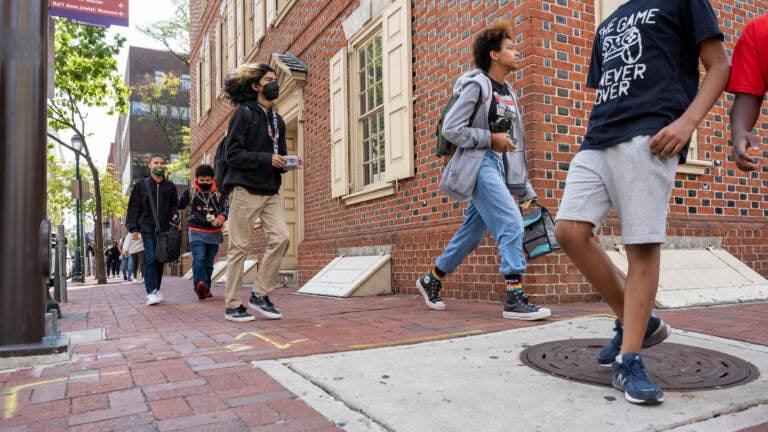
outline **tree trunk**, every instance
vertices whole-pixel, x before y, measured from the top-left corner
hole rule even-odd
[[[91,171],[94,184],[93,186],[94,190],[95,208],[94,232],[95,244],[94,249],[95,271],[98,284],[107,284],[107,276],[105,272],[104,251],[104,245],[102,217],[102,205],[100,189],[99,174],[97,169],[93,163],[90,157],[85,157],[86,161]]]

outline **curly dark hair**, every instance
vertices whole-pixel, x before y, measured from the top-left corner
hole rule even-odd
[[[473,45],[473,58],[475,66],[487,72],[489,70],[491,62],[490,51],[501,51],[501,44],[504,39],[513,39],[512,28],[510,23],[506,21],[499,21],[484,28],[475,38]]]
[[[267,72],[275,72],[270,66],[264,63],[254,63],[240,65],[237,70],[230,74],[224,82],[224,90],[231,101],[236,104],[240,104],[248,100],[256,100],[258,95],[253,89],[251,84],[255,82],[258,83]]]

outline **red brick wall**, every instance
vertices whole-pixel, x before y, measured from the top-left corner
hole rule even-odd
[[[498,19],[510,19],[518,36],[516,42],[523,57],[522,68],[511,81],[520,90],[528,145],[530,176],[543,204],[556,212],[569,164],[583,136],[594,95],[584,86],[594,34],[594,2],[573,0],[500,2],[452,2],[412,1],[415,176],[400,183],[398,192],[391,196],[348,206],[330,197],[329,83],[329,59],[346,43],[340,23],[358,6],[356,0],[320,2],[299,1],[278,27],[269,29],[256,61],[268,61],[267,53],[291,51],[308,65],[304,118],[304,240],[299,246],[299,284],[307,281],[337,255],[337,248],[392,244],[393,288],[395,292],[415,293],[414,280],[431,267],[461,222],[464,205],[452,201],[439,191],[440,164],[433,154],[434,132],[439,110],[448,98],[454,78],[471,66],[470,37],[485,25]],[[699,128],[699,157],[717,162],[701,176],[678,175],[671,205],[668,234],[679,236],[722,236],[724,247],[763,275],[768,276],[768,186],[759,178],[766,173],[746,175],[737,171],[729,156],[726,108],[730,106],[724,95]],[[540,303],[595,300],[597,296],[563,254],[553,254],[530,263],[525,282],[527,291]],[[445,282],[445,297],[500,301],[503,292],[495,243],[488,237]],[[206,122],[197,127],[193,113],[192,161],[200,160],[203,149],[213,148],[226,127],[226,118],[232,107],[214,100],[214,106]],[[735,2],[714,1],[730,51],[748,15],[760,12],[755,5],[727,6]],[[615,218],[609,218],[600,234],[620,235]],[[200,26],[196,21],[193,0],[193,65]],[[218,11],[217,1],[209,0],[209,9]]]

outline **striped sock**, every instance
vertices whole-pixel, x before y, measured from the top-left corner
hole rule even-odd
[[[430,273],[433,278],[439,281],[441,281],[444,276],[439,276],[437,272],[435,270],[431,270]]]
[[[522,291],[522,283],[519,281],[506,281],[506,290],[508,291],[517,290]]]

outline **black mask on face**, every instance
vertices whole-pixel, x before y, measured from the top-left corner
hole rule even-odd
[[[206,191],[211,189],[212,185],[211,183],[198,183],[198,187],[199,186],[201,190]]]
[[[277,99],[279,96],[279,84],[275,81],[263,85],[262,92],[266,99],[271,101]]]

